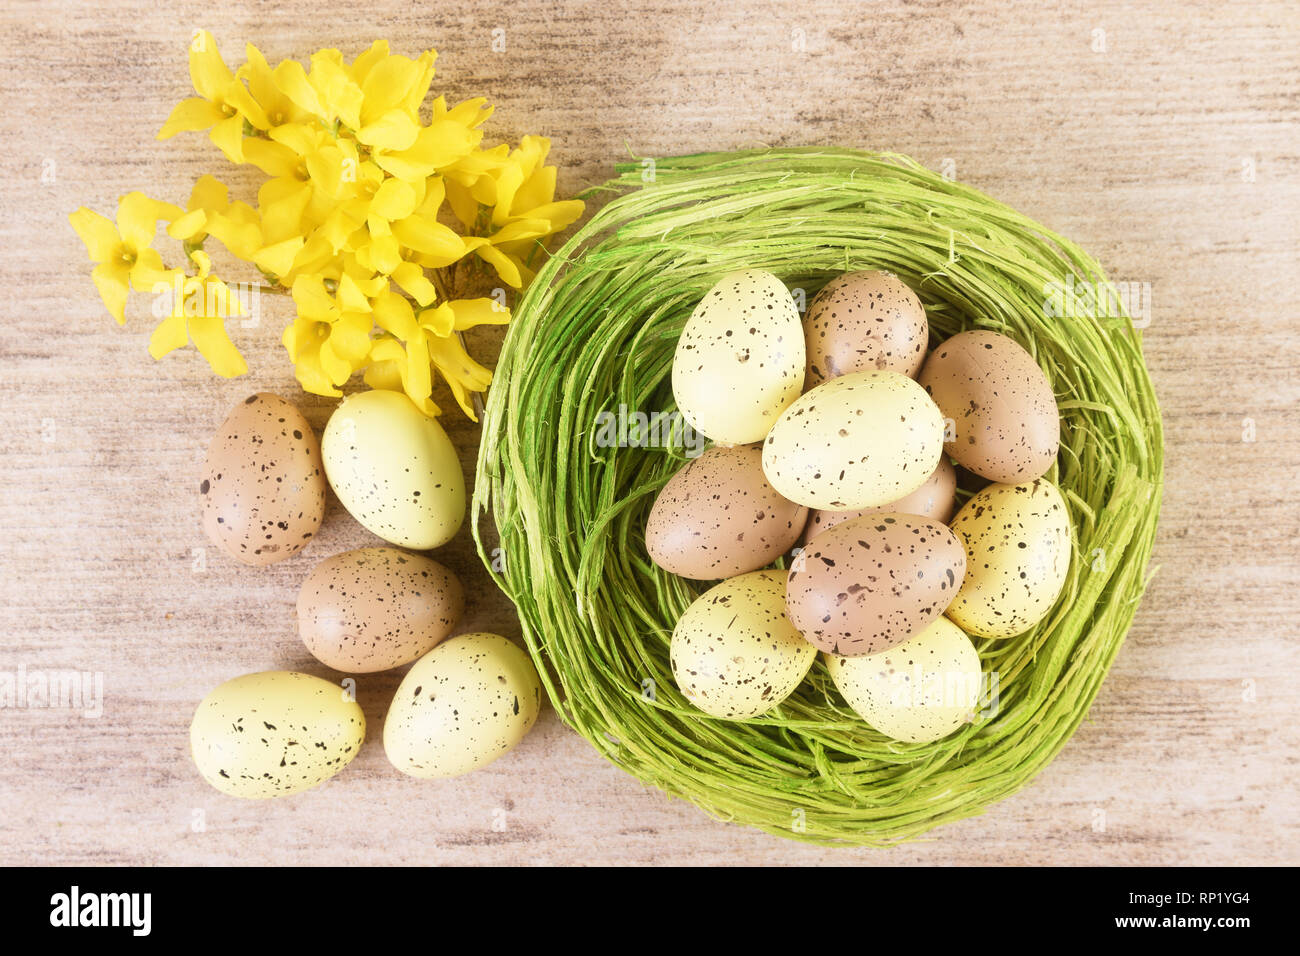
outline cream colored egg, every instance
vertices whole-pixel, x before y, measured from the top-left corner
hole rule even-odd
[[[849,706],[873,728],[892,739],[912,743],[928,743],[948,736],[972,718],[981,694],[983,676],[979,656],[970,638],[957,626],[945,618],[939,618],[905,642],[880,653],[851,657],[825,655],[827,670]]]
[[[771,485],[787,499],[812,508],[835,511],[871,508],[893,502],[918,490],[937,469],[943,452],[944,423],[936,405],[915,381],[895,371],[882,370],[852,373],[837,377],[808,391],[784,411],[768,435],[763,452],[763,469]]]
[[[809,671],[817,650],[793,626],[786,612],[786,572],[777,570],[762,570],[727,579],[698,597],[687,609],[676,626],[670,642],[670,663],[677,686],[690,703],[711,716],[730,719],[748,719],[764,713],[779,705],[797,688]]]
[[[480,768],[497,759],[519,743],[535,723],[541,708],[541,683],[527,652],[503,636],[486,633],[473,633],[454,637],[440,644],[414,664],[399,686],[384,723],[383,742],[389,761],[401,772],[421,779],[458,776]]]
[[[311,675],[284,671],[247,674],[221,684],[199,703],[191,724],[191,752],[198,770],[209,784],[228,795],[256,799],[283,796],[315,787],[343,769],[359,751],[365,735],[365,716],[353,697],[339,685]]]
[[[460,528],[466,511],[465,481],[455,448],[437,421],[422,414],[404,393],[374,389],[345,398],[328,421],[322,439],[322,453],[327,479],[345,508],[363,526],[388,542],[416,550],[434,549],[450,540]]]
[[[1067,577],[1072,553],[1072,530],[1066,503],[1055,485],[1043,478],[1022,485],[992,484],[971,497],[950,524],[967,551],[967,573],[957,595],[946,614],[970,634],[991,639],[1019,635],[1041,621],[1055,605]]]
[[[672,389],[679,410],[695,429],[721,444],[743,444],[761,441],[784,409],[801,394],[805,371],[805,348],[803,327],[792,295],[775,275],[762,270],[747,270],[726,275],[704,296],[686,323],[677,344],[672,367]]]

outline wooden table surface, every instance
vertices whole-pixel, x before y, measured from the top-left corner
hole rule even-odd
[[[0,153],[0,360],[0,677],[72,668],[103,675],[102,716],[62,709],[0,709],[0,863],[917,864],[955,863],[1194,864],[1300,862],[1298,696],[1300,365],[1300,8],[1293,3],[1065,2],[1052,14],[1036,3],[824,2],[718,4],[669,0],[425,3],[4,2],[0,15],[3,149]],[[207,440],[232,405],[256,389],[297,397],[319,428],[331,405],[298,392],[277,338],[288,313],[277,299],[261,329],[234,331],[254,371],[241,381],[218,381],[191,350],[154,363],[145,351],[152,320],[139,305],[122,330],[102,310],[66,214],[83,203],[106,213],[134,187],[183,203],[196,176],[227,167],[202,134],[153,139],[172,104],[189,93],[184,51],[194,28],[210,27],[230,62],[253,40],[273,60],[336,45],[351,56],[382,35],[404,52],[439,49],[437,89],[456,99],[485,93],[499,105],[490,136],[550,135],[564,194],[605,179],[618,159],[755,145],[837,144],[903,151],[981,188],[1081,242],[1119,279],[1151,285],[1146,352],[1165,412],[1168,482],[1151,589],[1089,719],[1057,760],[1022,793],[920,842],[884,851],[810,848],[721,822],[639,783],[605,762],[548,709],[523,745],[485,770],[457,780],[418,782],[392,770],[378,741],[383,712],[400,675],[361,677],[358,694],[372,726],[369,743],[343,775],[297,798],[250,803],[221,796],[201,781],[188,757],[187,725],[198,699],[232,675],[279,667],[336,676],[312,660],[295,634],[296,588],[317,560],[374,541],[332,501],[321,536],[301,555],[261,571],[237,566],[205,542],[195,487]],[[519,634],[510,606],[484,576],[465,533],[436,555],[464,577],[471,597],[466,627]],[[445,416],[470,474],[477,433],[453,413]],[[487,359],[500,340],[483,334],[471,346]]]

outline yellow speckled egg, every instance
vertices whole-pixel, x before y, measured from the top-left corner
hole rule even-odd
[[[849,706],[873,728],[892,739],[912,743],[927,743],[946,737],[971,719],[979,701],[983,678],[979,656],[970,638],[956,625],[942,616],[906,642],[879,653],[852,657],[825,655],[827,670]]]
[[[837,511],[871,508],[895,501],[919,489],[938,467],[943,450],[943,420],[936,405],[915,381],[894,371],[868,371],[842,375],[808,391],[786,409],[771,430],[763,447],[763,468],[769,482],[783,497],[812,508]]]
[[[804,381],[805,351],[803,327],[792,295],[775,275],[762,270],[748,270],[727,274],[704,296],[686,323],[677,344],[672,367],[672,389],[679,410],[695,429],[719,443],[739,445],[761,441],[782,411],[800,395]]]
[[[247,674],[223,683],[206,696],[195,711],[190,730],[192,756],[202,777],[215,788],[232,796],[256,799],[283,796],[315,787],[343,769],[359,751],[365,735],[365,719],[361,708],[341,686],[311,675],[284,671]]]
[[[401,772],[421,779],[457,776],[481,768],[509,751],[523,739],[540,714],[542,684],[527,652],[503,636],[486,633],[460,635],[443,642],[414,664],[399,686],[385,721],[383,737],[387,758]]]
[[[992,484],[971,497],[954,518],[950,527],[962,541],[967,554],[967,573],[955,599],[946,614],[971,635],[989,638],[1003,638],[1019,635],[1041,621],[1056,603],[1068,574],[1072,548],[1072,530],[1068,511],[1059,489],[1044,478],[1020,485]]]
[[[728,579],[699,596],[679,619],[670,641],[670,662],[676,684],[689,702],[711,716],[730,719],[753,718],[777,706],[797,688],[808,672],[817,653],[792,624],[786,611],[786,572],[764,569]]]
[[[345,398],[328,421],[321,444],[324,466],[329,483],[348,512],[370,531],[391,543],[417,550],[433,549],[449,541],[461,527],[466,508],[465,482],[455,448],[437,421],[422,414],[404,393],[374,389]]]

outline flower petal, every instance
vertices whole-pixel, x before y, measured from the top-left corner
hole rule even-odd
[[[189,318],[188,327],[190,338],[216,374],[226,378],[233,378],[244,374],[248,371],[246,363],[227,335],[222,318],[217,316],[197,316]]]
[[[167,212],[169,208],[175,212],[177,219],[181,213],[180,208],[152,199],[140,191],[133,191],[120,198],[117,211],[117,227],[124,245],[132,252],[137,253],[149,247],[156,235],[158,222]]]
[[[332,326],[328,345],[340,358],[349,363],[351,367],[349,374],[359,366],[370,352],[371,339],[370,334],[374,325],[371,316],[367,313],[346,313]]]
[[[442,303],[436,307],[422,311],[419,316],[419,322],[421,327],[439,337],[444,337],[451,334],[454,329],[455,321],[455,314],[447,303]]]
[[[494,298],[484,297],[483,298],[454,300],[447,304],[454,314],[454,331],[462,331],[481,325],[501,325],[510,323],[511,311]]]
[[[343,176],[344,156],[341,150],[336,147],[329,146],[309,153],[306,157],[306,165],[313,184],[329,196],[339,197]]]
[[[478,420],[471,403],[471,393],[484,391],[491,382],[491,372],[472,359],[465,351],[457,336],[429,340],[428,347],[431,360],[446,381],[453,395],[467,417],[474,421]]]
[[[254,254],[253,261],[262,271],[276,277],[282,277],[289,273],[292,267],[294,258],[302,247],[304,242],[301,236],[294,236],[280,242],[264,247]]]
[[[547,234],[552,234],[562,230],[580,218],[585,208],[585,203],[581,200],[565,200],[548,203],[526,210],[526,216],[530,219],[543,219],[548,221]]]
[[[473,227],[477,220],[480,207],[478,200],[474,198],[469,188],[452,179],[447,179],[446,184],[446,197],[454,215],[467,228]]]
[[[455,262],[467,253],[465,238],[444,224],[417,216],[412,216],[392,224],[393,235],[406,247],[439,260],[439,267]]]
[[[245,161],[251,163],[271,177],[293,177],[297,172],[300,160],[297,154],[289,147],[278,141],[249,137],[242,143],[242,151]],[[284,127],[279,127],[276,132]]]
[[[364,100],[361,116],[364,123],[371,124],[380,116],[395,110],[404,100],[409,90],[420,77],[421,67],[417,62],[401,55],[392,55],[378,61],[367,74],[362,85]]]
[[[336,386],[344,384],[350,378],[354,371],[352,364],[336,353],[328,340],[320,346],[319,359],[320,367],[330,382]]]
[[[183,315],[171,315],[164,319],[154,330],[151,336],[148,348],[150,354],[156,361],[188,343],[187,322]]]
[[[203,174],[194,184],[187,207],[188,210],[202,209],[216,211],[224,211],[230,204],[228,187],[209,174]]]
[[[500,277],[508,284],[515,288],[519,288],[523,285],[519,266],[506,255],[489,243],[486,243],[475,248],[474,252],[494,267]]]
[[[294,104],[305,111],[323,119],[326,117],[326,111],[302,64],[294,60],[285,60],[277,65],[273,72],[273,78],[276,85]]]
[[[208,214],[204,209],[198,208],[186,213],[170,224],[165,231],[172,238],[183,241],[192,239],[203,234]]]
[[[231,214],[219,214],[209,217],[206,227],[208,233],[222,243],[233,255],[248,262],[263,245],[263,238],[260,226],[255,222],[242,221]]]
[[[426,306],[433,302],[437,294],[436,289],[424,273],[423,269],[417,264],[410,262],[402,262],[391,274],[393,281],[416,300],[422,306]]]
[[[168,139],[180,132],[206,130],[225,117],[219,107],[202,98],[194,97],[185,99],[175,106],[157,135],[158,140]]]
[[[208,30],[202,30],[195,34],[190,44],[189,57],[189,69],[194,88],[199,95],[209,101],[218,100],[227,86],[235,82],[234,76],[222,60],[214,37]]]
[[[244,136],[243,130],[244,120],[243,115],[237,114],[221,120],[214,125],[209,135],[211,142],[219,148],[231,162],[242,164],[244,159],[242,147]]]
[[[400,245],[394,236],[372,236],[368,244],[361,250],[357,252],[359,262],[363,259],[368,266],[377,272],[388,275],[401,264]]]
[[[122,240],[113,221],[83,206],[74,211],[69,217],[70,223],[84,244],[91,260],[102,263],[119,257],[119,248]]]
[[[352,64],[351,71],[355,81],[361,84],[364,92],[367,77],[374,66],[389,56],[389,45],[387,40],[380,39],[373,42],[370,48],[355,58]]]
[[[412,214],[416,208],[417,200],[416,190],[410,185],[397,179],[387,177],[373,196],[370,207],[371,211],[390,221],[403,219]]]
[[[92,278],[106,307],[120,326],[124,324],[124,312],[129,290],[129,270],[125,263],[101,263],[92,270]]]
[[[325,288],[323,276],[317,274],[299,275],[292,283],[291,294],[299,317],[316,319],[328,317],[332,319],[336,313],[336,308],[333,298]]]
[[[403,340],[408,340],[415,334],[416,326],[415,315],[409,300],[398,293],[388,290],[376,297],[372,304],[374,320],[379,327]]]
[[[381,168],[400,179],[414,179],[430,175],[443,166],[449,165],[469,153],[481,138],[481,134],[473,133],[461,124],[444,120],[434,122],[429,126],[421,129],[413,145],[406,150],[375,155],[374,160]]]

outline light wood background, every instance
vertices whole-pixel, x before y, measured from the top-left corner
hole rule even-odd
[[[0,710],[0,863],[496,863],[527,864],[1300,863],[1297,691],[1300,364],[1300,8],[1293,3],[1068,3],[817,2],[773,3],[635,2],[320,3],[4,2],[0,10],[0,236],[0,594],[0,671],[75,668],[104,674],[103,717],[43,709]],[[716,821],[610,767],[548,710],[520,748],[481,772],[450,782],[414,782],[390,769],[379,742],[383,711],[400,675],[362,677],[358,692],[371,724],[370,741],[348,770],[318,790],[280,801],[237,802],[206,787],[188,759],[187,723],[199,698],[241,672],[288,667],[336,677],[311,659],[294,633],[296,587],[317,560],[372,541],[333,501],[322,534],[303,555],[263,570],[245,569],[205,546],[195,486],[207,439],[231,406],[255,389],[299,397],[318,428],[330,405],[298,393],[278,341],[287,303],[269,302],[264,328],[235,333],[254,370],[245,380],[221,382],[188,350],[155,364],[145,352],[152,321],[140,304],[122,330],[101,309],[66,214],[82,203],[107,213],[133,187],[183,203],[196,176],[226,164],[200,134],[153,140],[172,103],[188,94],[185,44],[199,26],[211,28],[230,62],[253,40],[273,60],[336,45],[351,56],[382,35],[404,52],[439,49],[437,89],[456,99],[486,93],[499,105],[491,135],[549,134],[565,194],[607,178],[618,158],[758,145],[839,144],[900,150],[988,191],[1081,242],[1119,279],[1151,283],[1153,310],[1145,347],[1166,415],[1169,469],[1155,580],[1090,719],[1055,763],[1022,793],[925,841],[886,851],[813,849]],[[509,607],[480,570],[465,533],[437,556],[465,578],[472,600],[466,627],[519,634]],[[477,433],[450,413],[447,420],[470,471]],[[497,342],[485,335],[471,343],[486,358]]]

